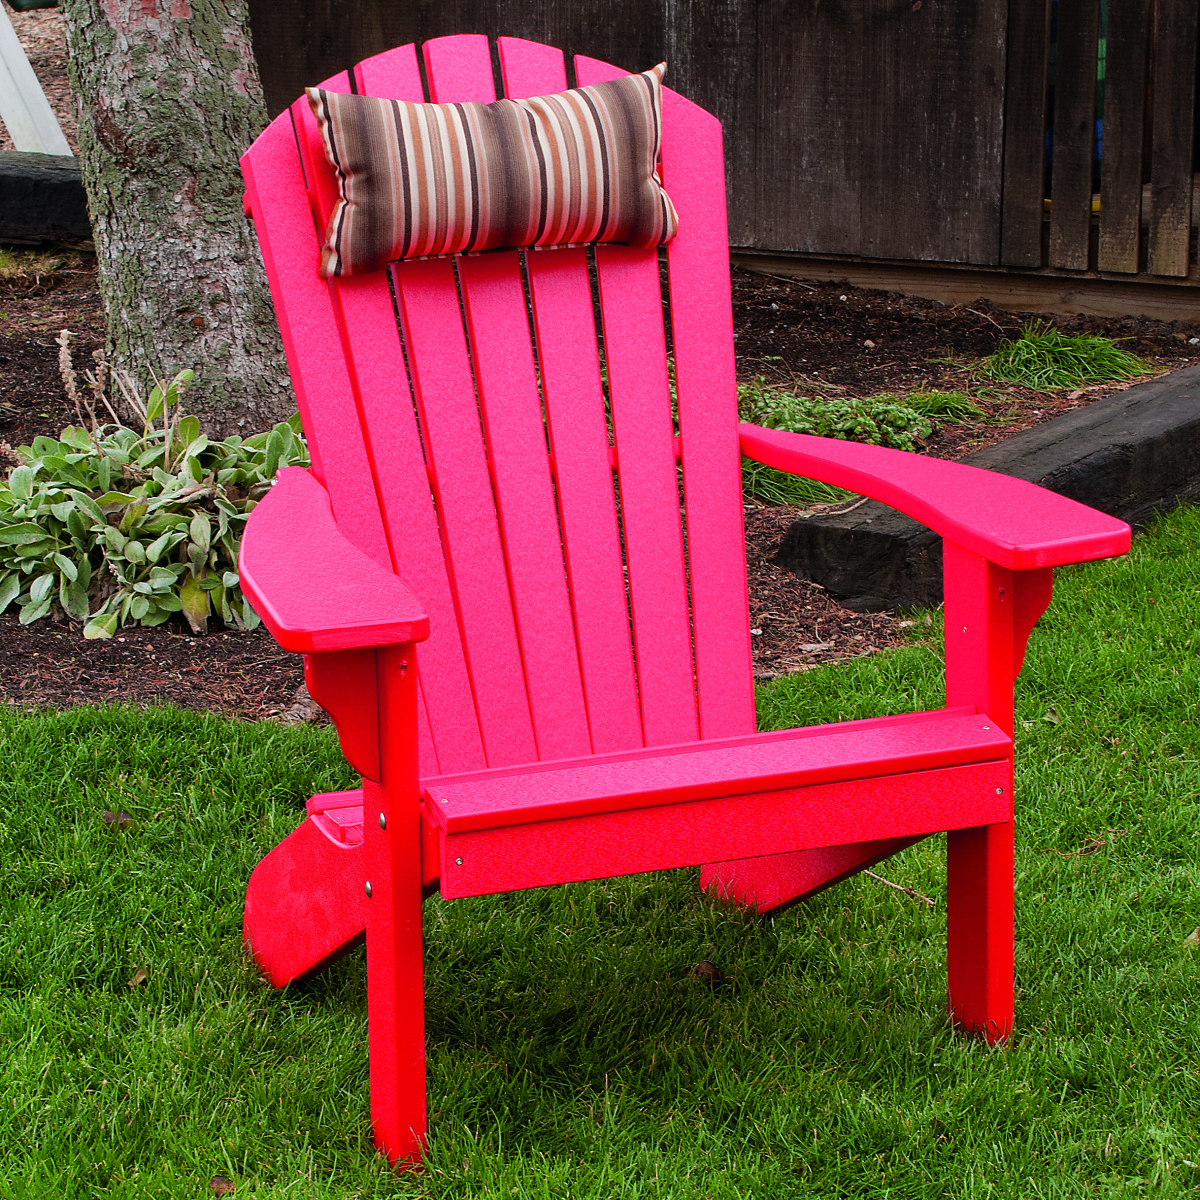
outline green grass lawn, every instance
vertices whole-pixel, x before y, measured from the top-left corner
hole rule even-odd
[[[426,906],[431,1148],[424,1171],[397,1177],[372,1154],[368,1122],[364,959],[359,951],[317,981],[282,994],[265,987],[241,955],[242,890],[255,861],[299,821],[307,795],[352,784],[330,731],[245,724],[170,711],[90,710],[41,717],[0,712],[0,868],[0,1197],[204,1197],[215,1174],[232,1179],[238,1197],[1042,1197],[1194,1195],[1200,1190],[1200,952],[1184,942],[1200,922],[1200,769],[1197,762],[1200,656],[1200,509],[1167,518],[1124,560],[1060,572],[1055,604],[1034,635],[1018,698],[1017,1031],[1008,1050],[956,1036],[945,1023],[943,845],[934,838],[877,869],[937,901],[935,908],[862,876],[772,919],[759,919],[701,898],[688,871]],[[932,648],[918,646],[776,682],[759,696],[764,726],[863,716],[940,702],[940,663]],[[712,988],[691,970],[703,958],[719,965],[726,982]],[[103,824],[102,810],[123,810],[137,818],[124,832]]]

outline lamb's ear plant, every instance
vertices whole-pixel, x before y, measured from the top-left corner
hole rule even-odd
[[[259,619],[241,592],[237,568],[238,545],[248,514],[269,487],[278,467],[309,462],[297,417],[251,437],[214,442],[201,432],[198,418],[183,413],[182,398],[193,372],[184,370],[143,398],[129,375],[109,368],[98,350],[95,371],[85,374],[89,392],[80,394],[65,330],[59,339],[63,383],[80,416],[80,425],[64,429],[58,439],[39,437],[16,451],[19,462],[0,489],[0,613],[15,602],[26,625],[47,616],[55,606],[83,625],[86,638],[109,638],[126,622],[157,626],[181,611],[194,632],[203,632],[211,614],[238,628],[254,628]],[[116,412],[123,403],[142,424],[140,433],[122,423]],[[100,423],[97,408],[105,409],[113,422]],[[119,397],[108,393],[109,382],[115,383]]]

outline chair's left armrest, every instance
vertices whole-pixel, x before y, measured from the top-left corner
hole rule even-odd
[[[773,467],[839,486],[872,497],[911,516],[948,540],[1009,570],[1023,571],[1121,555],[1130,548],[1130,529],[1128,524],[1026,481],[961,464],[876,446],[792,433],[743,424],[739,428],[742,454]]]
[[[254,510],[244,531],[239,558],[241,587],[281,648],[306,653],[378,647],[422,641],[429,637],[429,621],[420,602],[397,576],[377,564],[343,536],[336,525],[326,490],[302,468],[286,468],[279,472],[274,486]]]

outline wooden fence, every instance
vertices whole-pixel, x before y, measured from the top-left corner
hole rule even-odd
[[[732,245],[751,250],[903,261],[1181,279],[1196,271],[1191,240],[1197,61],[1197,0],[927,0],[592,0],[459,0],[455,3],[387,0],[251,0],[251,25],[269,108],[276,113],[308,85],[389,46],[459,32],[502,33],[544,41],[638,71],[666,58],[669,84],[719,116],[725,125]],[[1103,148],[1097,196],[1094,183],[1098,66],[1103,46]]]

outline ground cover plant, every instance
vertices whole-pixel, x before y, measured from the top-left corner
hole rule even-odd
[[[371,1155],[367,1114],[364,959],[359,951],[310,984],[279,994],[262,985],[240,951],[240,914],[245,879],[259,857],[300,820],[307,794],[353,784],[330,731],[228,721],[171,710],[87,709],[36,715],[0,711],[0,770],[7,782],[0,851],[0,1197],[202,1195],[219,1175],[244,1195],[267,1197],[1185,1196],[1200,1187],[1200,1039],[1199,762],[1200,635],[1195,628],[1200,509],[1169,516],[1123,560],[1060,571],[1055,604],[1034,635],[1018,698],[1017,1033],[1004,1051],[956,1035],[944,1024],[944,880],[941,845],[928,841],[877,869],[912,895],[862,876],[772,919],[759,919],[698,896],[688,870],[425,907],[432,1146],[423,1172],[397,1177]],[[763,726],[856,717],[940,703],[938,645],[918,643],[896,652],[783,678],[759,693]]]
[[[935,417],[956,421],[981,414],[979,407],[963,392],[917,391],[903,395],[887,393],[861,398],[842,396],[804,396],[760,378],[737,385],[739,419],[768,428],[877,445],[914,452],[933,431]],[[783,472],[745,457],[741,460],[744,497],[770,504],[798,506],[839,503],[853,494],[818,481]]]

